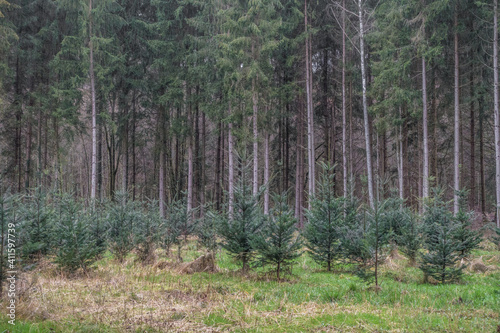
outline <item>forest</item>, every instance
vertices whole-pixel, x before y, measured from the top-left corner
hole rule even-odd
[[[500,112],[498,62],[498,0],[0,0],[0,313],[0,331],[19,332],[500,332]]]

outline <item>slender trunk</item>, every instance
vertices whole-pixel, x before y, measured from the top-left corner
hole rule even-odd
[[[269,180],[269,135],[266,130],[264,146],[265,152],[265,154],[264,159],[265,157],[264,178],[264,184],[265,188],[264,193],[264,214],[267,215],[269,214],[269,191],[270,193],[269,185],[270,187]]]
[[[366,71],[365,66],[364,41],[363,11],[362,0],[358,0],[359,19],[360,39],[360,50],[362,78],[362,93],[364,122],[365,132],[366,155],[367,165],[368,191],[370,206],[373,210],[374,206],[373,179],[372,161],[371,152],[371,146],[370,131],[368,114],[367,93]]]
[[[97,163],[96,167],[97,177],[97,196],[101,202],[103,198],[103,190],[102,192],[103,184],[103,167],[102,158],[103,154],[102,149],[103,140],[102,129],[102,121],[100,121],[97,131]]]
[[[163,219],[165,216],[165,142],[164,131],[163,129],[165,125],[163,119],[164,110],[162,108],[158,117],[159,119],[158,124],[159,122],[159,138],[160,136],[159,143],[159,200],[159,207],[160,215]]]
[[[399,192],[399,196],[401,200],[404,200],[404,165],[403,160],[404,162],[403,155],[403,126],[402,123],[399,127],[398,142],[397,148],[398,166],[398,178]],[[402,121],[402,109],[400,105],[399,110],[399,115]]]
[[[203,111],[201,116],[202,120],[201,129],[201,165],[200,169],[201,177],[200,203],[202,210],[203,210],[204,209],[205,201],[205,197],[206,177],[205,172],[206,144],[206,125],[205,114]],[[203,215],[203,211],[202,212],[202,216]]]
[[[314,152],[315,148],[314,143],[314,132],[312,102],[311,68],[310,57],[310,37],[308,34],[308,21],[307,4],[307,0],[305,0],[305,7],[304,11],[305,19],[306,44],[305,51],[306,85],[307,122],[308,151],[308,208],[311,209],[311,200],[314,193],[314,172],[315,156]]]
[[[187,110],[188,132],[187,140],[188,158],[188,166],[187,189],[187,209],[188,219],[192,219],[193,197],[193,187],[194,169],[193,146],[193,142],[192,127],[193,123],[192,118],[191,105],[189,100],[190,92],[190,88],[186,88],[186,82],[184,82],[184,106]]]
[[[496,224],[500,229],[500,125],[499,102],[499,97],[498,60],[498,20],[497,16],[498,4],[498,0],[494,0],[494,30],[493,53],[494,86],[494,122],[495,144],[495,154],[496,176]]]
[[[230,120],[228,127],[229,127],[228,134],[228,192],[229,196],[228,201],[228,208],[229,218],[231,221],[233,217],[234,207],[234,169],[233,146],[232,123]],[[229,105],[229,118],[231,115],[231,105]]]
[[[345,85],[346,57],[346,35],[345,28],[346,30],[345,15],[345,0],[343,0],[342,21],[342,79],[342,146],[343,168],[343,194],[345,198],[347,195],[348,178],[347,157],[346,146],[347,144],[347,130],[346,107],[346,89]]]
[[[253,107],[253,196],[257,195],[258,189],[258,126],[257,122],[258,118],[258,99],[257,92],[255,84],[255,78],[252,83],[252,89],[253,93],[252,97]]]
[[[30,120],[28,123],[28,130],[26,144],[26,160],[25,181],[25,190],[28,191],[30,186],[31,163],[31,158],[32,138],[32,123]]]
[[[136,123],[136,105],[135,92],[134,95],[133,103],[132,116],[132,129],[131,138],[132,146],[131,150],[132,156],[132,177],[131,181],[132,189],[132,200],[135,201],[136,193],[136,152],[135,148],[136,142],[135,143]],[[162,147],[163,150],[166,147]]]
[[[485,179],[484,156],[484,135],[483,130],[484,108],[484,96],[482,95],[479,100],[479,145],[480,179],[480,194],[481,212],[484,218],[486,211],[486,206],[485,185]],[[483,73],[481,69],[481,79],[483,79]]]
[[[215,166],[215,174],[214,181],[215,179],[214,186],[214,193],[216,205],[216,209],[220,211],[220,204],[221,206],[220,197],[220,189],[221,159],[222,133],[222,123],[220,122],[218,126],[219,127],[219,131],[217,145],[217,149],[215,159],[216,157]]]
[[[428,135],[428,119],[427,96],[426,71],[426,63],[425,58],[422,54],[422,82],[423,122],[423,166],[422,185],[423,191],[422,195],[423,199],[427,198],[429,194],[429,158]],[[423,202],[422,211],[426,210],[425,209],[425,199]]]
[[[42,184],[42,174],[43,170],[42,163],[42,115],[41,108],[39,108],[38,111],[38,128],[37,135],[38,147],[37,152],[38,156],[37,181],[37,185],[40,189],[41,188]]]
[[[459,199],[458,192],[460,189],[460,121],[459,98],[459,65],[458,42],[458,9],[459,8],[455,7],[454,24],[454,56],[455,60],[454,65],[454,124],[454,213],[457,214],[459,209]]]
[[[296,157],[296,172],[295,195],[295,215],[298,221],[299,227],[302,227],[302,219],[303,187],[304,176],[303,163],[303,112],[303,108],[302,97],[299,97],[298,101],[297,126],[297,134]]]
[[[96,117],[97,119],[96,108],[95,83],[94,72],[93,44],[92,41],[92,0],[89,0],[89,34],[90,64],[90,70],[91,97],[92,111],[92,142],[91,183],[91,200],[93,205],[96,197],[97,169],[97,124]]]
[[[475,210],[476,206],[476,169],[475,137],[475,116],[474,93],[474,66],[472,63],[471,67],[470,82],[470,199],[469,203],[471,208]]]
[[[129,162],[129,143],[128,139],[129,133],[129,129],[128,110],[124,115],[125,120],[124,133],[122,140],[123,155],[124,158],[122,170],[122,191],[127,193],[128,189],[128,184]]]

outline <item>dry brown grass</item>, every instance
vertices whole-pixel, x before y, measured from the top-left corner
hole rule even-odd
[[[22,299],[17,310],[18,317],[27,321],[50,320],[57,322],[70,318],[76,322],[90,322],[118,328],[124,331],[132,331],[145,326],[161,331],[194,332],[216,332],[216,329],[199,323],[196,317],[206,316],[213,306],[220,307],[223,300],[221,295],[208,289],[203,292],[192,290],[191,286],[167,277],[178,274],[165,265],[145,266],[135,263],[130,259],[120,263],[112,261],[108,265],[100,266],[95,271],[68,276],[47,261],[42,261],[35,271],[24,273],[19,279],[19,288]],[[165,273],[162,269],[168,270],[163,279],[153,279],[161,273]]]

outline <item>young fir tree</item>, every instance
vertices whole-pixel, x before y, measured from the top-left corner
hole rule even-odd
[[[155,201],[149,201],[147,207],[146,213],[140,218],[134,226],[134,241],[139,261],[144,264],[154,262],[155,258],[155,250],[160,238],[159,232],[162,219],[157,208],[159,204]]]
[[[73,272],[80,268],[86,270],[94,261],[100,250],[96,246],[89,227],[91,215],[84,211],[79,203],[78,203],[69,195],[65,195],[60,196],[59,205],[60,214],[55,224],[55,230],[57,230],[58,246],[55,261],[61,268]]]
[[[188,236],[192,234],[195,228],[195,224],[191,220],[187,211],[185,200],[179,200],[171,203],[168,208],[167,212],[167,216],[163,226],[162,236],[163,240],[163,245],[168,253],[172,245],[177,245],[177,258],[181,263],[183,260],[181,254],[182,247]]]
[[[94,244],[98,253],[98,255],[102,255],[105,251],[107,246],[107,237],[106,208],[106,204],[99,202],[94,202],[93,209],[89,209],[87,213],[89,220],[89,225],[91,236],[94,241]]]
[[[462,242],[456,239],[455,235],[459,225],[456,223],[448,203],[443,201],[442,196],[442,190],[437,189],[433,189],[433,197],[428,199],[428,203],[424,214],[423,233],[425,238],[424,247],[427,252],[422,257],[422,261],[420,268],[425,274],[443,283],[451,282],[459,279],[462,273],[463,266],[456,267],[456,263],[461,259],[460,252],[462,246]]]
[[[211,252],[215,252],[218,246],[217,237],[217,225],[219,225],[221,220],[225,217],[212,208],[205,209],[206,213],[198,221],[195,234],[197,235],[199,244],[207,249]]]
[[[321,265],[326,266],[328,271],[331,271],[332,266],[341,255],[341,238],[342,240],[341,228],[344,224],[344,213],[345,203],[343,198],[334,196],[335,177],[334,166],[323,164],[323,171],[317,184],[317,191],[315,195],[311,200],[311,209],[306,211],[307,221],[303,235],[306,241],[306,245],[314,261]]]
[[[300,238],[296,233],[296,220],[294,216],[294,212],[288,207],[286,195],[273,195],[274,208],[271,210],[266,222],[261,230],[256,237],[251,240],[251,244],[257,253],[257,265],[261,266],[274,265],[276,270],[277,278],[280,281],[280,275],[284,268],[303,254],[300,251],[302,244]]]
[[[106,222],[107,236],[107,240],[110,250],[114,255],[118,261],[122,262],[130,251],[134,248],[134,232],[135,226],[142,217],[142,212],[137,202],[127,199],[128,194],[123,192],[116,192],[114,201],[109,203],[107,211]]]
[[[416,218],[409,208],[404,205],[404,201],[398,198],[393,197],[387,199],[384,210],[384,222],[381,226],[381,234],[385,236],[388,242],[393,248],[395,247],[408,257],[411,267],[416,263],[416,257],[421,246],[420,226],[416,222]]]
[[[468,257],[474,249],[476,249],[481,241],[481,235],[479,231],[472,230],[471,227],[472,221],[474,217],[474,212],[471,211],[469,212],[466,211],[468,196],[468,191],[463,191],[458,192],[459,200],[459,210],[454,219],[457,226],[454,235],[455,240],[460,243],[460,248],[459,250],[461,257]]]
[[[407,210],[407,215],[404,215],[404,219],[402,220],[402,224],[401,233],[396,236],[396,243],[398,244],[398,248],[402,253],[408,257],[410,266],[414,266],[416,262],[419,251],[422,247],[421,225],[417,223],[417,219],[415,215],[411,211]]]
[[[48,254],[51,250],[53,245],[53,240],[52,238],[54,230],[53,222],[54,214],[53,208],[48,205],[46,192],[40,188],[36,188],[29,193],[26,199],[26,204],[23,208],[23,218],[21,240],[23,244],[22,250],[22,254],[24,258],[31,260],[39,256]]]
[[[500,249],[500,228],[498,228],[494,227],[494,230],[496,235],[494,235],[493,239],[496,244],[497,244],[499,249]]]
[[[237,259],[242,265],[243,272],[247,271],[250,263],[254,256],[255,250],[251,244],[253,238],[263,225],[264,218],[258,203],[258,196],[252,195],[252,188],[249,184],[249,165],[244,165],[241,169],[241,173],[234,190],[234,211],[231,219],[222,219],[218,227],[218,233],[222,240],[221,246],[228,251],[230,255]]]

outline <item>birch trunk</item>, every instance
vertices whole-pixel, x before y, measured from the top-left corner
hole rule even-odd
[[[368,188],[369,202],[371,208],[374,209],[373,175],[371,155],[371,140],[368,114],[367,95],[366,69],[365,66],[364,43],[364,31],[362,14],[363,10],[362,4],[362,0],[358,0],[359,19],[360,37],[360,48],[362,83],[362,92],[363,108],[365,136],[366,152],[367,168]]]
[[[497,14],[498,6],[498,0],[494,0],[494,31],[493,54],[494,83],[494,121],[495,143],[495,153],[496,175],[496,221],[497,227],[500,227],[500,125],[499,102],[499,97],[498,64],[498,12]]]
[[[454,25],[455,30],[454,35],[454,55],[455,59],[454,66],[454,85],[455,83],[454,92],[454,213],[457,214],[459,209],[459,199],[458,192],[460,189],[460,123],[459,96],[459,66],[458,43],[458,34],[457,30],[458,24],[458,10],[455,6]]]

